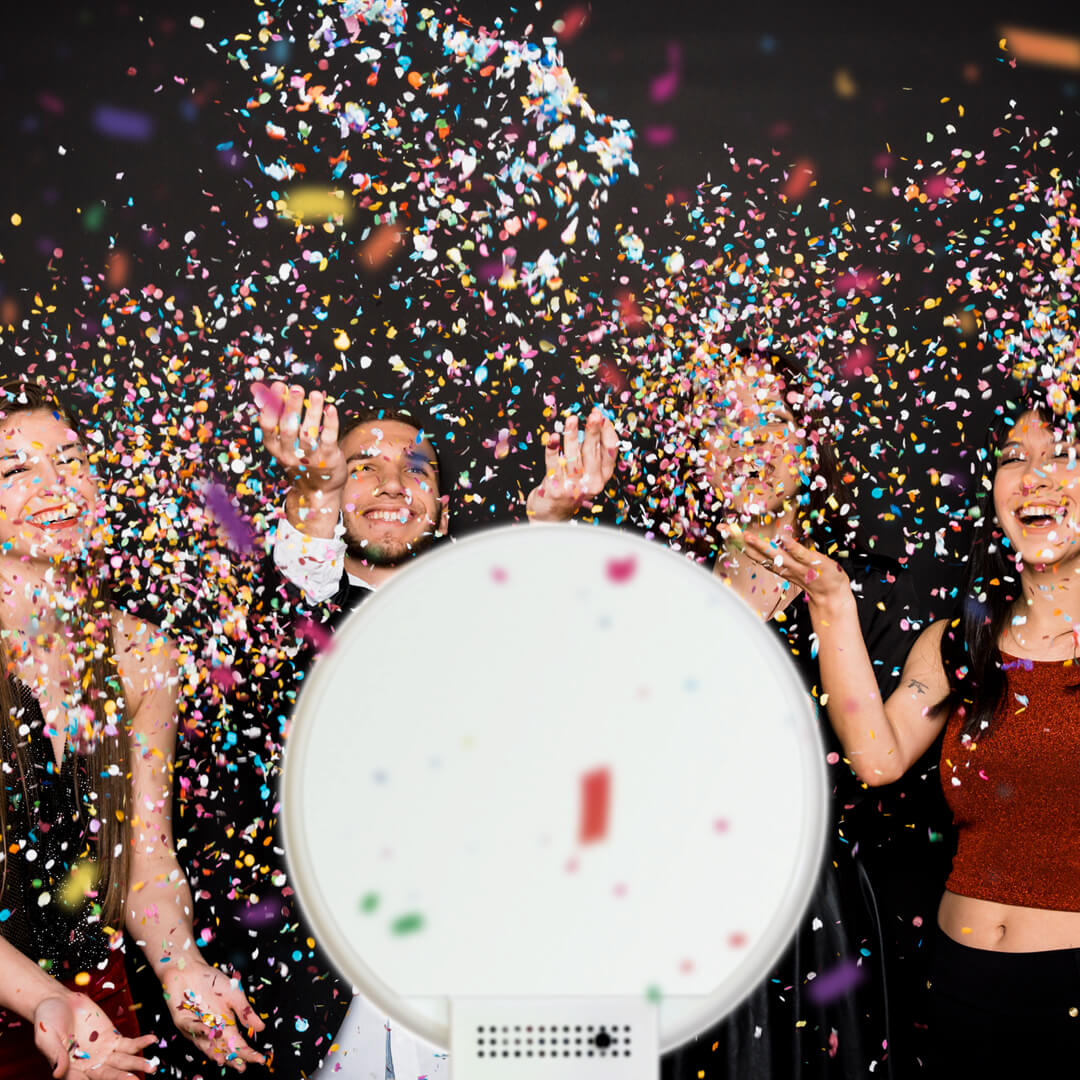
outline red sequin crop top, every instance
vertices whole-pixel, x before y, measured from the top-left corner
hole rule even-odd
[[[1077,665],[1024,660],[1004,655],[1007,683],[1005,696],[984,738],[961,741],[962,720],[955,712],[949,719],[942,748],[941,779],[958,831],[958,848],[946,888],[963,896],[1012,905],[1066,911],[1080,911],[1080,689],[1072,690],[1080,680]]]

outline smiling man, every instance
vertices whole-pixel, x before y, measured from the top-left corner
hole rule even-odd
[[[360,415],[341,431],[337,411],[318,390],[311,393],[305,413],[303,388],[279,383],[255,388],[264,446],[285,469],[291,484],[285,503],[286,517],[279,525],[274,552],[275,563],[289,580],[302,587],[309,602],[319,603],[333,598],[345,609],[387,580],[404,562],[427,549],[438,538],[446,534],[449,522],[446,497],[440,495],[438,461],[433,445],[416,424],[404,414],[385,412]]]
[[[269,606],[278,616],[292,614],[294,630],[317,646],[313,651],[304,646],[291,658],[298,684],[284,690],[267,685],[267,706],[279,694],[286,707],[328,630],[449,530],[448,497],[442,493],[436,451],[418,423],[406,414],[387,411],[357,415],[342,426],[336,409],[321,392],[277,382],[253,386],[263,444],[285,471],[290,486],[274,543],[273,566],[267,567]],[[305,944],[292,955],[300,958],[302,983],[271,980],[256,1004],[282,1018],[282,1059],[295,1066],[326,1055],[317,1078],[346,1071],[349,1076],[374,1075],[384,1068],[384,1017],[360,996],[348,1003],[348,990],[308,939],[301,915],[289,901],[282,923],[295,923]],[[589,416],[581,440],[576,416],[568,420],[561,438],[553,434],[544,441],[545,473],[524,508],[530,522],[564,521],[612,478],[617,442],[612,424],[597,408]],[[395,1034],[392,1058],[432,1078],[446,1074],[445,1056],[417,1041]],[[304,1057],[290,1053],[290,1019],[305,1020],[305,1013],[318,1021],[318,1036]],[[314,988],[312,1001],[298,1005],[291,1001],[301,986]],[[303,611],[322,626],[312,633]]]
[[[285,469],[291,485],[285,502],[286,518],[279,524],[273,560],[286,579],[303,590],[309,604],[333,600],[338,607],[348,610],[449,530],[448,496],[441,493],[438,460],[433,444],[409,415],[384,409],[359,415],[341,430],[337,410],[316,390],[306,400],[303,387],[277,382],[253,385],[264,446]],[[525,509],[530,523],[569,521],[585,501],[604,489],[614,471],[618,442],[612,422],[594,407],[579,438],[578,418],[570,416],[562,436],[553,433],[545,441],[545,478],[530,492]]]

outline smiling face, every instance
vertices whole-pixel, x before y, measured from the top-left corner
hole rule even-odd
[[[993,501],[997,521],[1025,566],[1062,565],[1080,558],[1080,462],[1077,439],[1065,436],[1035,412],[1026,412],[1016,421],[1001,449],[993,482]]]
[[[346,434],[341,444],[348,463],[349,473],[343,495],[343,517],[349,556],[377,566],[392,566],[422,550],[446,531],[446,516],[440,500],[438,471],[434,449],[426,438],[417,441],[420,434],[417,428],[398,420],[380,420],[363,423]]]
[[[792,510],[801,487],[800,462],[807,455],[807,438],[787,400],[788,394],[784,380],[767,368],[747,367],[727,375],[721,385],[710,387],[706,395],[699,396],[703,427],[701,444],[703,472],[726,512],[744,523],[780,518]]]
[[[81,550],[90,540],[98,509],[97,486],[89,467],[86,450],[67,419],[42,408],[11,413],[0,421],[0,557],[24,559],[52,559]]]

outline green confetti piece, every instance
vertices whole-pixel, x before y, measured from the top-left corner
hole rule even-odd
[[[371,914],[378,908],[379,902],[379,897],[377,893],[369,892],[362,897],[359,904],[361,912],[367,914]]]
[[[423,916],[418,913],[413,912],[401,916],[391,924],[391,932],[396,935],[402,935],[419,931],[423,928],[424,924]]]

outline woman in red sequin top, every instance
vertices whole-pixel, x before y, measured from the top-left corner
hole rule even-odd
[[[956,618],[936,621],[921,634],[907,659],[898,689],[881,702],[845,573],[834,561],[789,539],[767,546],[748,539],[754,554],[806,590],[819,645],[819,663],[830,719],[858,775],[869,785],[888,784],[903,775],[945,727],[940,776],[958,828],[958,849],[940,906],[934,964],[936,1075],[997,1075],[1042,1064],[1049,1068],[1080,1054],[1080,578],[1080,466],[1076,412],[1067,421],[1033,397],[1013,417],[1002,417],[981,460],[980,497],[966,595]]]

